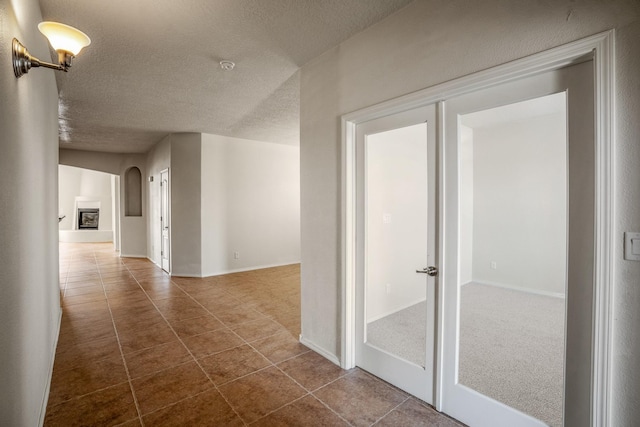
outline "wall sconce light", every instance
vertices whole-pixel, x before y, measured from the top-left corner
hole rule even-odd
[[[46,21],[39,24],[38,28],[43,35],[48,39],[50,44],[58,54],[58,64],[49,63],[38,59],[32,56],[25,47],[14,37],[12,43],[14,75],[18,78],[25,74],[33,67],[43,67],[67,72],[71,65],[71,61],[82,49],[90,44],[91,40],[87,35],[73,27],[59,23]]]

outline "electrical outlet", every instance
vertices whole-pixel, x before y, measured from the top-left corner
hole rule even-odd
[[[391,292],[391,284],[386,284],[386,294],[390,294]]]
[[[239,258],[240,260],[240,253],[237,251],[235,251],[234,254],[234,259],[238,260]]]
[[[495,269],[497,269],[497,262],[495,261],[491,261],[490,265],[491,269],[497,270]]]

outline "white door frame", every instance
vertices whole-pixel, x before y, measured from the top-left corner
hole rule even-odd
[[[614,60],[614,31],[611,30],[487,70],[463,77],[347,114],[342,116],[342,226],[341,233],[342,259],[342,312],[341,367],[348,369],[355,367],[355,319],[356,227],[355,209],[356,203],[355,130],[359,123],[418,107],[439,103],[438,154],[440,163],[443,155],[442,100],[517,79],[561,68],[579,60],[583,56],[593,54],[595,70],[595,105],[596,207],[594,300],[592,336],[593,342],[593,362],[591,394],[591,426],[608,426],[610,421],[611,355],[611,286],[613,282],[612,264],[613,172],[612,154],[614,141],[613,119],[614,107],[614,84],[613,80]],[[435,407],[440,408],[442,364],[443,305],[442,292],[438,292],[436,383]],[[440,230],[446,230],[442,203],[439,207]],[[444,176],[440,176],[439,199],[443,201]],[[440,233],[439,253],[444,253],[444,233]],[[446,265],[440,265],[441,272],[446,269]]]
[[[166,174],[168,184],[170,181],[170,173],[169,168],[161,170],[159,175],[160,185],[160,214],[161,218],[160,223],[160,246],[161,250],[160,259],[160,265],[163,270],[164,268],[164,253],[163,249],[168,249],[169,256],[167,258],[169,263],[168,267],[165,271],[170,274],[172,269],[171,255],[171,189],[170,184],[166,190],[166,199],[164,201],[167,205],[167,218],[163,217],[163,201],[164,197],[165,191],[162,187],[162,176]],[[163,237],[165,223],[168,223],[169,227],[168,237],[169,244],[169,248],[164,248]]]

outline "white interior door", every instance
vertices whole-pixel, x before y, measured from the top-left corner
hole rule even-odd
[[[578,64],[445,100],[444,185],[443,191],[445,247],[444,254],[443,301],[442,370],[440,410],[472,426],[589,425],[592,353],[595,211],[594,93],[593,61]],[[537,410],[555,404],[555,411],[550,417]],[[550,370],[551,386],[542,378]],[[532,397],[527,394],[535,387],[541,388]],[[526,117],[519,113],[538,110]],[[537,133],[532,138],[525,128]]]
[[[161,217],[160,221],[161,225],[161,266],[163,270],[170,272],[170,257],[171,253],[170,238],[170,220],[169,197],[169,173],[168,168],[160,172],[161,200]]]
[[[436,237],[436,207],[435,106],[431,105],[359,124],[356,130],[357,219],[356,328],[356,365],[429,403],[433,402],[434,380],[435,289],[437,276]]]

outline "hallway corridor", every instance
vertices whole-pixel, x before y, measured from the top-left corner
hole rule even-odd
[[[63,314],[45,422],[45,426],[241,426],[245,425],[282,426],[371,426],[459,426],[455,422],[403,392],[358,369],[345,371],[300,344],[297,338],[300,332],[300,281],[299,264],[200,279],[171,277],[146,259],[118,258],[111,244],[60,244],[60,280]]]

